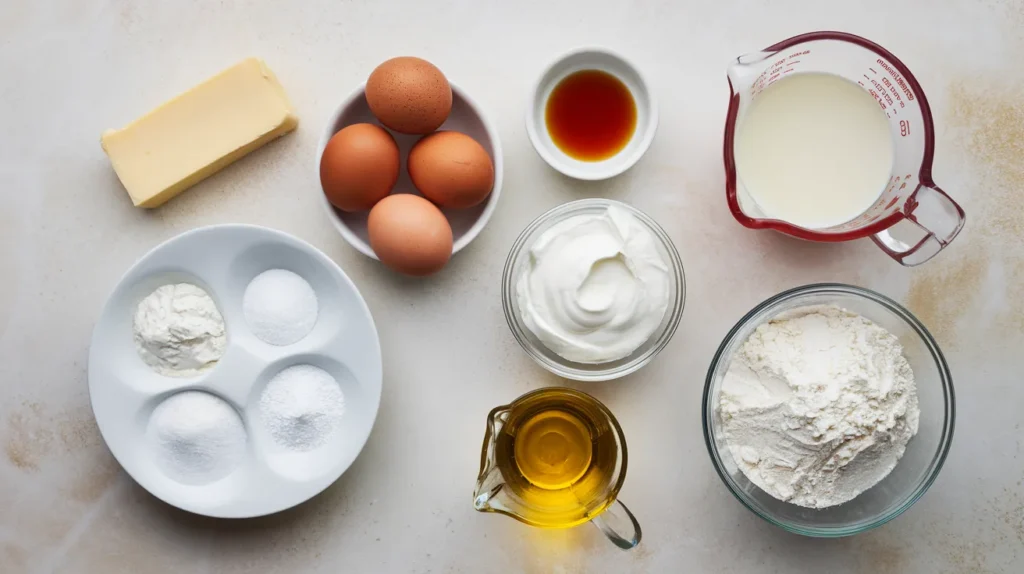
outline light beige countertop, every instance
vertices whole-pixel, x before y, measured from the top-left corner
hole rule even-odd
[[[137,2],[126,0],[14,1],[0,4],[0,516],[0,572],[419,572],[714,572],[947,573],[1024,571],[1024,7],[1020,1],[707,2],[519,1],[247,1]],[[351,276],[366,298],[380,331],[385,375],[381,409],[367,446],[350,470],[325,493],[291,511],[260,519],[227,522],[189,515],[154,499],[120,469],[99,436],[89,403],[86,374],[91,331],[106,298],[128,266],[159,242],[194,227],[225,222],[255,223],[295,234],[323,250]],[[957,395],[956,432],[948,461],[931,490],[906,514],[870,533],[840,540],[808,540],[772,527],[741,506],[722,484],[709,461],[701,430],[701,395],[708,365],[723,336],[753,305],[786,288],[817,281],[842,281],[875,289],[906,304],[933,331],[952,369]],[[547,532],[471,509],[486,413],[529,389],[561,383],[522,353],[505,324],[499,295],[502,264],[515,237],[534,217],[559,203],[592,195],[624,200],[656,217],[680,250],[687,276],[686,312],[671,344],[651,365],[622,381],[580,385],[609,405],[623,425],[631,453],[622,496],[643,524],[644,542],[632,552],[618,551],[593,527]],[[915,72],[931,103],[937,126],[934,179],[967,210],[967,226],[955,243],[933,261],[915,270],[898,266],[867,240],[839,245],[812,244],[740,227],[726,208],[721,153],[729,60],[795,34],[835,28],[863,35],[889,48]],[[432,279],[402,279],[352,249],[335,233],[319,203],[314,154],[321,128],[336,104],[386,58],[409,54],[430,59],[487,110],[501,133],[505,163],[504,188],[496,214],[481,236]],[[299,130],[249,156],[154,211],[134,209],[98,144],[102,130],[124,125],[174,95],[247,56],[261,56],[277,74],[301,116]],[[653,146],[637,166],[620,178],[597,184],[575,183],[552,171],[530,148],[523,120],[531,85],[550,60],[578,45],[606,45],[628,56],[643,70],[660,104],[661,123]]]

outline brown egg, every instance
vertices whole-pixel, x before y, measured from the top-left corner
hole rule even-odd
[[[370,75],[365,88],[366,100],[371,110],[381,123],[395,131],[408,134],[427,134],[441,126],[449,115],[452,105],[452,91],[448,81],[440,70],[429,62],[416,57],[397,57],[380,64]]]
[[[481,203],[490,193],[494,184],[494,166],[486,150],[472,138],[459,132],[441,131],[427,136],[418,141],[411,150],[408,157],[408,170],[413,183],[423,195],[441,207],[452,208],[467,208]]]
[[[323,153],[320,164],[320,177],[323,190],[331,204],[343,211],[349,212],[368,210],[390,193],[398,178],[400,161],[398,147],[393,137],[384,128],[371,124],[363,123],[348,126],[336,133],[329,141]]]
[[[398,272],[414,276],[427,276],[443,268],[452,254],[453,236],[450,225],[440,210],[433,204],[419,196],[407,194],[397,194],[386,197],[374,206],[369,215],[368,230],[371,247],[382,263]]]

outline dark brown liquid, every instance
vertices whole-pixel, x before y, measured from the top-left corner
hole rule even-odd
[[[545,115],[547,129],[555,145],[569,156],[582,161],[600,161],[613,156],[623,149],[632,137],[636,127],[637,115],[635,102],[627,86],[615,76],[599,70],[583,70],[569,75],[558,83],[547,101]]]

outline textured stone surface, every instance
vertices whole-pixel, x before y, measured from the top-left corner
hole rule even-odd
[[[1024,10],[1019,2],[688,2],[534,1],[509,2],[237,1],[158,2],[66,0],[0,3],[0,405],[0,568],[1,572],[681,572],[1021,572],[1024,568],[1021,350],[1024,345],[1024,77]],[[263,519],[226,522],[187,515],[152,498],[121,471],[98,435],[88,401],[85,373],[90,333],[104,300],[126,268],[157,243],[193,227],[222,222],[255,223],[291,232],[321,248],[344,268],[364,293],[379,327],[385,359],[384,395],[376,427],[360,459],[328,492],[295,509]],[[930,492],[905,515],[870,534],[843,540],[803,540],[764,523],[732,499],[709,464],[700,426],[700,400],[706,369],[723,335],[751,306],[782,289],[825,279],[870,287],[907,303],[933,331],[947,355],[958,388],[955,442],[945,468]],[[499,286],[504,257],[520,229],[548,207],[589,195],[623,199],[657,217],[680,248],[688,282],[687,308],[676,338],[656,361],[625,381],[583,385],[614,409],[630,445],[629,474],[621,495],[644,524],[644,542],[632,553],[619,552],[592,527],[546,532],[472,510],[470,501],[487,411],[532,388],[561,383],[532,363],[514,342],[501,313]],[[728,90],[724,68],[733,57],[815,28],[861,33],[894,51],[915,72],[928,94],[937,122],[935,177],[968,211],[968,226],[952,248],[921,269],[901,269],[867,241],[827,247],[742,228],[731,218],[724,200],[721,145]],[[427,57],[486,108],[500,130],[506,161],[504,189],[497,212],[486,231],[438,276],[417,280],[398,277],[344,244],[320,209],[314,151],[323,124],[335,105],[380,62],[397,54]],[[123,125],[221,69],[251,55],[264,57],[286,87],[300,117],[299,130],[244,159],[153,212],[134,209],[98,145],[102,129]],[[659,133],[647,156],[626,175],[601,184],[573,183],[547,167],[531,149],[522,123],[531,86],[543,67],[564,50],[590,43],[622,51],[643,69],[662,107]]]

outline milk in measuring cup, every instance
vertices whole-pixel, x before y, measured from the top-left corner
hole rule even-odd
[[[783,220],[805,228],[827,228],[852,220],[872,206],[888,183],[894,159],[894,146],[885,114],[870,94],[855,83],[835,75],[823,73],[798,73],[778,80],[757,95],[740,120],[734,145],[737,172],[739,179],[767,217]]]

